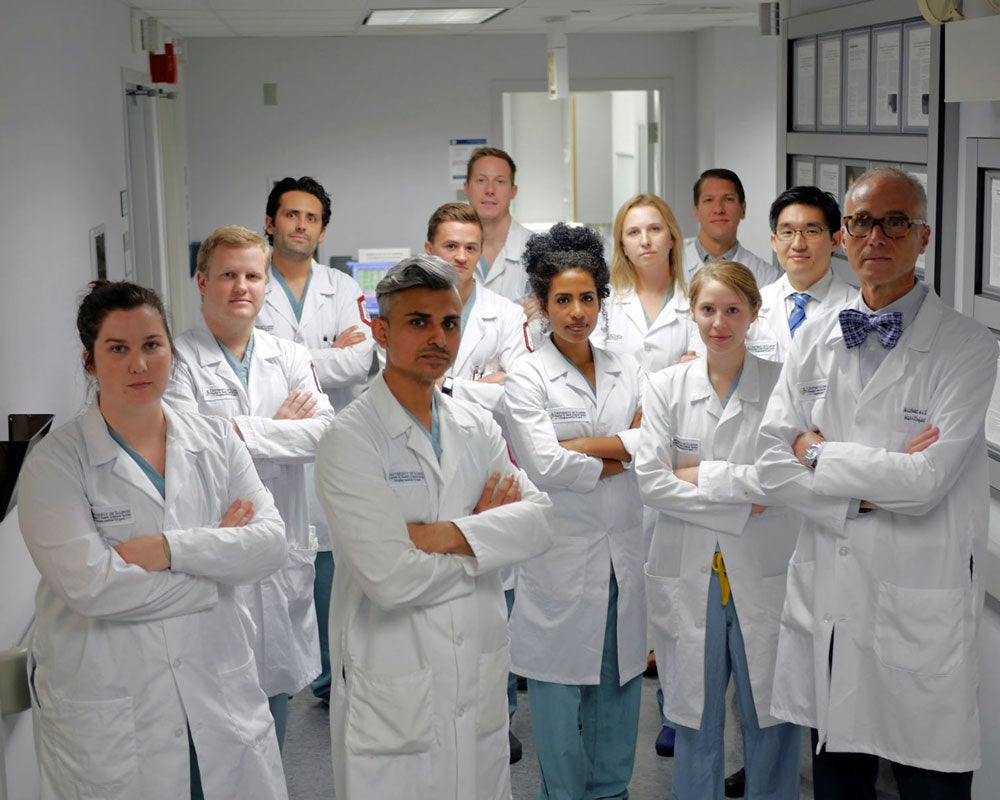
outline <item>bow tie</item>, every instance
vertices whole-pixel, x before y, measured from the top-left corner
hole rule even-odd
[[[869,314],[853,309],[844,309],[839,314],[839,320],[847,349],[858,347],[863,344],[870,332],[874,331],[878,334],[881,344],[887,349],[892,349],[898,341],[902,332],[902,315],[899,311],[880,314]]]

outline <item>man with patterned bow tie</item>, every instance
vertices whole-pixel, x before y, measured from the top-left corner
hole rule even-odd
[[[765,414],[759,437],[758,474],[764,491],[806,516],[789,569],[776,664],[772,714],[813,729],[813,776],[816,799],[873,797],[879,756],[890,761],[901,798],[971,798],[972,771],[980,765],[977,631],[984,595],[980,571],[987,543],[989,490],[984,420],[996,376],[997,343],[985,328],[944,305],[934,292],[915,279],[915,263],[930,239],[924,188],[906,172],[886,167],[869,170],[848,191],[842,234],[847,257],[861,284],[861,294],[848,308],[800,329]]]
[[[748,332],[746,344],[749,351],[760,357],[784,362],[796,334],[804,322],[813,320],[824,314],[844,308],[854,297],[856,290],[836,275],[831,268],[831,257],[841,245],[840,208],[836,198],[815,186],[797,186],[782,192],[771,205],[769,219],[772,232],[771,245],[784,272],[781,278],[761,288],[762,305],[757,319]]]

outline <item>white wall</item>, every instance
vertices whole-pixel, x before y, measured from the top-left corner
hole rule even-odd
[[[735,171],[741,178],[747,197],[747,215],[739,230],[740,243],[769,262],[772,256],[769,240],[768,210],[777,192],[777,118],[775,111],[780,89],[781,37],[762,37],[756,29],[736,28],[717,28],[698,32],[696,58],[698,66],[696,77],[697,173],[709,168],[722,167]],[[693,226],[683,228],[685,236],[694,236],[698,230]],[[691,205],[692,197],[689,189],[684,195],[684,202]]]
[[[106,226],[109,275],[120,279],[124,268],[122,237],[126,225],[119,212],[119,193],[126,185],[121,67],[147,71],[146,59],[131,55],[129,12],[119,0],[35,0],[29,3],[0,3],[0,172],[4,180],[0,198],[0,239],[3,243],[3,289],[0,294],[0,416],[14,412],[53,412],[60,423],[79,411],[84,395],[79,343],[73,330],[78,294],[91,278],[88,230],[102,223]],[[19,641],[30,623],[37,575],[21,540],[14,514],[0,525],[0,648]],[[36,796],[37,784],[29,713],[2,718],[8,797],[19,800]]]
[[[187,87],[192,233],[198,239],[219,225],[235,222],[262,228],[268,178],[311,173],[330,190],[334,200],[333,219],[321,251],[324,256],[355,253],[359,247],[394,245],[416,247],[423,242],[426,219],[438,204],[456,198],[448,183],[447,140],[460,137],[490,137],[500,122],[492,119],[492,83],[536,81],[545,90],[545,39],[541,36],[423,36],[381,38],[265,39],[191,40],[188,44]],[[683,120],[671,145],[677,182],[684,197],[694,177],[694,37],[689,35],[569,36],[571,82],[590,79],[674,79],[674,112]],[[263,107],[262,83],[278,82],[278,107]]]

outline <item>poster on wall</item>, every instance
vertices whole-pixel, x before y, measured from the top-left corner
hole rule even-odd
[[[487,144],[487,138],[462,138],[462,139],[449,139],[449,178],[451,187],[461,189],[465,181],[468,161],[472,153],[476,148]]]
[[[906,25],[904,29],[906,46],[905,51],[905,77],[903,132],[924,132],[928,130],[929,120],[931,57],[931,31],[927,24],[918,22]]]
[[[878,131],[898,131],[900,124],[900,81],[902,34],[900,25],[873,29],[873,38],[874,66],[872,80],[873,107],[872,112],[872,129]]]
[[[990,286],[1000,287],[1000,171],[987,171],[985,175],[984,195],[986,215],[983,234],[985,238],[982,249],[984,260],[988,259],[987,263]]]
[[[843,121],[844,129],[850,131],[867,131],[869,126],[870,56],[870,30],[864,30],[846,32],[843,37],[844,63],[844,104]]]
[[[817,126],[818,130],[840,131],[841,127],[842,95],[842,36],[838,33],[831,36],[819,37],[819,121]]]
[[[797,155],[792,157],[792,168],[791,173],[792,181],[791,186],[808,186],[815,185],[815,169],[814,158],[810,156],[805,156]]]
[[[793,103],[793,129],[798,131],[815,130],[816,124],[816,38],[799,39],[794,42]]]
[[[841,198],[841,165],[839,159],[828,159],[816,158],[816,185],[822,190],[830,193],[836,198]]]

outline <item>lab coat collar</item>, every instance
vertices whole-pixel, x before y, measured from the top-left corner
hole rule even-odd
[[[303,306],[301,319],[297,319],[286,294],[273,275],[274,269],[273,264],[269,272],[269,276],[265,289],[264,301],[294,329],[308,323],[316,308],[314,303],[309,302],[309,298],[316,292],[331,296],[336,293],[328,268],[324,268],[317,261],[311,260],[310,275],[306,297]]]
[[[677,322],[682,315],[688,299],[682,294],[674,294],[667,302],[647,329],[645,313],[637,293],[633,290],[623,297],[614,299],[613,302],[621,305],[626,315],[631,322],[644,336],[653,331]]]
[[[543,363],[545,372],[551,381],[563,381],[590,402],[603,407],[616,384],[615,379],[621,375],[622,369],[619,363],[604,351],[591,345],[595,363],[595,373],[597,393],[596,398],[592,387],[584,377],[558,350],[549,335],[544,341],[543,346],[536,351]]]
[[[228,364],[221,348],[214,335],[209,329],[202,317],[192,329],[193,341],[197,352],[199,366],[208,367],[221,363],[228,368]],[[281,351],[274,336],[260,329],[253,330],[254,344],[252,363],[260,359],[272,359],[281,357]]]
[[[706,410],[717,419],[723,421],[741,415],[743,403],[757,404],[761,402],[759,359],[747,351],[739,383],[724,408],[711,383],[708,373],[708,361],[706,356],[699,357],[691,366],[693,381],[690,397],[691,402],[706,401]]]

